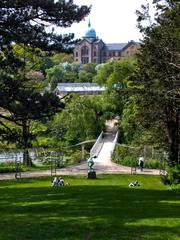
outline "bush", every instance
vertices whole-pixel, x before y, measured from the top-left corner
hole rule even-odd
[[[113,161],[119,164],[121,164],[127,166],[137,166],[138,160],[137,161],[139,154],[139,148],[130,148],[127,146],[125,146],[117,145],[114,152],[112,157]]]
[[[180,165],[177,165],[173,167],[169,167],[167,171],[167,180],[168,180],[170,184],[179,184],[180,182]]]
[[[13,162],[10,161],[6,162],[0,163],[0,173],[5,173],[16,172],[16,164]],[[24,164],[20,164],[19,166],[19,170],[22,171],[23,171],[27,170],[25,166],[22,165]]]
[[[82,159],[82,154],[81,150],[78,150],[74,151],[69,151],[66,156],[66,159],[68,163],[68,165],[75,164],[79,163],[84,160],[87,158],[87,153],[85,150],[85,155],[84,157],[85,159]]]
[[[160,169],[161,167],[161,162],[155,159],[149,159],[145,161],[145,168],[154,169]]]
[[[126,156],[121,160],[121,164],[125,166],[136,167],[137,165],[137,161],[136,157],[130,156]]]
[[[15,164],[11,163],[13,164],[9,163],[0,163],[0,173],[2,173],[15,172],[16,170]]]
[[[171,190],[174,192],[178,193],[179,195],[180,191],[180,184],[175,184],[171,185]]]
[[[141,148],[139,147],[131,147],[123,145],[117,145],[113,154],[112,159],[113,161],[117,163],[125,166],[134,167],[138,166],[138,158],[141,152]],[[162,168],[162,164],[160,160],[161,159],[147,159],[146,157],[145,161],[145,165],[144,163],[145,168],[154,169],[158,169]]]

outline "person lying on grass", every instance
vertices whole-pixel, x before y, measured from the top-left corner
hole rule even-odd
[[[130,183],[129,186],[131,186],[135,187],[136,186],[140,186],[139,182],[137,180],[135,181]]]

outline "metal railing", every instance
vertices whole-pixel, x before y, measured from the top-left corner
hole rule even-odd
[[[96,155],[97,156],[98,156],[100,152],[103,145],[102,139],[104,134],[103,130],[97,139],[95,143],[91,149],[90,152],[90,156]]]

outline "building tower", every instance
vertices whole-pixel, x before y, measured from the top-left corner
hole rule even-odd
[[[96,32],[94,28],[91,28],[91,24],[89,20],[88,27],[88,29],[85,34],[82,38],[82,40],[78,43],[77,44],[74,49],[74,53],[75,61],[78,63],[84,63],[82,64],[90,63],[94,63],[98,64],[104,62],[104,60],[102,57],[102,53],[105,46],[104,42],[96,36]]]

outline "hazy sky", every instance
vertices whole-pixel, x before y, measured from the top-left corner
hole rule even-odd
[[[136,26],[137,24],[136,20],[137,18],[135,11],[141,8],[141,5],[147,2],[151,2],[151,0],[74,0],[75,3],[79,5],[88,5],[88,6],[92,5],[91,13],[89,15],[85,20],[77,24],[73,24],[73,26],[67,31],[75,33],[75,38],[80,38],[84,35],[88,28],[88,23],[90,18],[91,23],[91,27],[95,29],[98,37],[102,39],[106,43],[120,43],[127,42],[131,40],[139,41],[139,39],[143,39]]]

